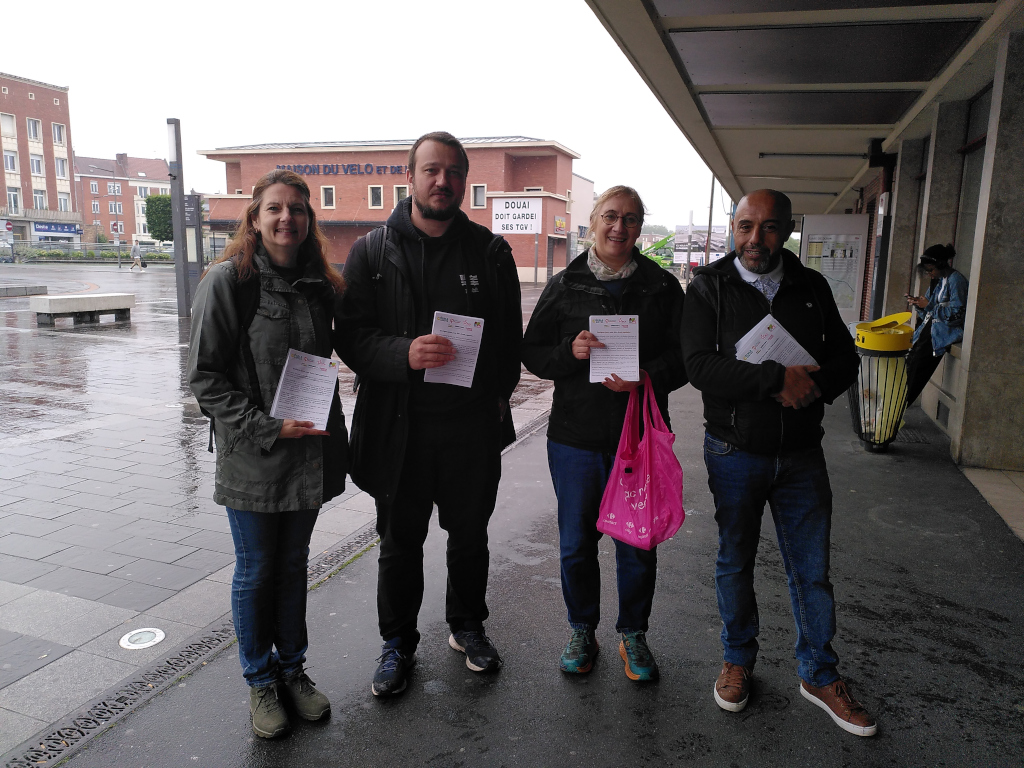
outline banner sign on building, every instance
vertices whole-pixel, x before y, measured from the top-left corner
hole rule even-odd
[[[540,234],[542,230],[542,218],[543,198],[515,198],[493,198],[492,203],[492,232],[496,234]]]
[[[557,216],[557,214],[554,218],[554,234],[566,234],[566,228],[567,224],[565,216]]]
[[[45,222],[33,222],[33,230],[37,232],[42,232],[68,234],[77,234],[77,224],[72,224]]]

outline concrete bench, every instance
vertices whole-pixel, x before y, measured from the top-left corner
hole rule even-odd
[[[5,297],[21,297],[47,293],[47,286],[28,285],[0,284],[0,298]]]
[[[113,314],[116,321],[130,321],[130,311],[135,305],[135,298],[134,294],[118,293],[98,293],[92,294],[48,296],[34,296],[30,298],[30,311],[37,312],[37,326],[55,326],[55,319],[59,317],[72,317],[75,325],[86,323],[98,323],[100,315]]]

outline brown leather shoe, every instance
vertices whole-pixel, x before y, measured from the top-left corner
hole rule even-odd
[[[719,707],[726,711],[735,712],[741,712],[748,702],[752,669],[728,662],[724,662],[714,688],[714,694],[715,700]]]
[[[877,729],[875,721],[852,695],[845,680],[840,679],[828,685],[816,688],[808,685],[805,681],[801,681],[800,691],[803,697],[825,710],[837,724],[846,731],[859,736],[873,736]]]

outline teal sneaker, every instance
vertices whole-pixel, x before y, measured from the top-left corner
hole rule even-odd
[[[593,630],[583,629],[574,629],[571,637],[565,649],[561,655],[559,665],[561,670],[568,673],[583,674],[590,672],[593,667],[594,660],[599,653],[599,646]]]
[[[625,663],[625,672],[628,678],[635,681],[652,681],[658,679],[659,673],[657,664],[649,648],[643,631],[622,633],[619,650],[621,657]]]

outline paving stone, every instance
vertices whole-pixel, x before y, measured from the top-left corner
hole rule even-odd
[[[33,470],[25,468],[25,464],[18,467],[4,466],[0,466],[0,479],[14,479],[22,477],[30,473]]]
[[[68,567],[60,567],[55,570],[38,578],[26,583],[26,586],[90,600],[96,600],[125,585],[126,581],[100,574]]]
[[[104,530],[116,530],[132,522],[132,518],[121,514],[89,509],[80,509],[66,512],[61,520],[70,524]]]
[[[66,504],[53,502],[45,502],[29,499],[24,499],[17,502],[0,507],[3,512],[20,514],[48,519],[53,519],[72,512],[75,508]]]
[[[98,602],[135,611],[144,611],[155,605],[164,601],[175,594],[174,590],[133,582],[129,582],[122,587],[98,599]]]
[[[20,486],[21,483],[17,480],[0,480],[0,493],[7,492]]]
[[[113,458],[105,456],[88,455],[73,461],[76,466],[113,471],[131,471],[131,468],[137,466],[130,458]]]
[[[187,472],[183,467],[176,463],[159,465],[151,464],[137,464],[128,470],[131,478],[140,475],[150,477],[167,479],[177,477]]]
[[[131,564],[110,573],[109,575],[119,578],[174,590],[180,590],[204,577],[205,573],[196,569],[187,568],[176,565],[142,559],[137,559]]]
[[[34,485],[60,489],[81,481],[81,479],[73,476],[53,473],[36,471],[22,478],[25,483]]]
[[[131,564],[137,560],[137,558],[108,551],[81,546],[72,546],[55,555],[51,558],[46,559],[42,562],[52,564],[50,570],[58,566],[65,566],[100,574],[107,574]]]
[[[105,549],[130,538],[130,534],[124,532],[123,528],[112,530],[73,525],[63,528],[51,534],[46,534],[43,538],[53,541],[62,542],[71,545],[77,545],[97,549]],[[57,523],[63,520],[58,518]]]
[[[7,581],[0,581],[0,605],[4,604],[18,598],[30,593],[33,588]]]
[[[181,623],[147,613],[141,613],[119,626],[81,646],[81,650],[138,667],[150,664],[169,654],[173,649],[181,645],[197,632],[197,627],[189,624]],[[164,640],[157,644],[147,648],[130,650],[122,648],[119,644],[121,638],[126,634],[135,630],[149,627],[161,629],[165,634]]]
[[[64,499],[75,492],[64,489],[25,483],[17,489],[16,494],[23,498],[41,501],[56,502]]]
[[[108,482],[96,480],[81,480],[73,485],[67,486],[66,490],[73,493],[82,493],[93,494],[110,498],[114,498],[118,496],[126,490],[130,489],[131,486],[127,485],[127,480],[118,482]]]
[[[197,548],[174,543],[139,537],[133,537],[106,548],[110,551],[164,563],[171,563],[195,551]],[[0,537],[0,549],[3,545],[3,539]]]
[[[28,560],[23,558],[0,554],[0,582],[8,582],[16,584],[23,584],[55,569],[57,566],[40,561]]]
[[[140,453],[132,456],[132,460],[138,464],[145,465],[167,466],[167,465],[180,467],[181,471],[185,471],[186,467],[183,463],[172,461],[168,455],[161,455]]]
[[[151,520],[137,520],[118,530],[134,536],[169,542],[180,542],[187,537],[197,533],[197,529],[192,527],[177,525]],[[3,530],[3,522],[0,520],[0,530]],[[198,544],[194,546],[204,546]]]
[[[233,540],[231,534],[208,530],[201,530],[178,542],[183,545],[192,546],[233,555],[235,551]]]
[[[150,608],[147,612],[150,615],[193,626],[198,629],[204,627],[231,610],[230,593],[230,585],[204,579],[177,593],[164,602]]]
[[[0,449],[0,456],[29,456],[40,453],[43,449],[28,445],[20,445],[16,446],[6,446]]]
[[[234,569],[234,561],[208,576],[206,580],[216,581],[221,583],[225,583],[230,585],[233,579]]]
[[[2,646],[18,638],[24,636],[19,633],[8,631],[9,630],[0,629],[0,657],[3,655]],[[0,665],[0,669],[4,669],[2,665]]]
[[[172,523],[184,514],[181,510],[173,506],[162,506],[141,501],[134,501],[126,506],[118,508],[118,514],[131,518],[140,518],[165,523]]]
[[[65,474],[85,480],[109,483],[116,483],[126,481],[131,475],[130,471],[121,471],[106,469],[101,469],[75,464],[69,468]],[[125,490],[128,486],[122,486],[121,490]]]
[[[0,607],[0,627],[13,631],[50,640],[74,647],[79,646],[134,615],[133,611],[85,599],[43,590],[37,590]]]
[[[55,520],[51,520],[26,515],[10,514],[0,520],[0,533],[16,533],[31,536],[44,536],[68,527],[65,523]]]
[[[0,754],[4,754],[24,742],[47,726],[49,722],[20,714],[0,707]]]
[[[4,455],[0,461],[0,465],[12,467],[19,466],[34,460],[32,456],[24,456]]]
[[[24,496],[19,496],[4,494],[0,493],[0,509],[14,504],[24,499]]]
[[[177,521],[177,523],[195,528],[197,528],[230,534],[230,527],[226,513],[222,507],[213,507],[220,511],[215,514],[204,512],[200,512],[182,515]]]
[[[19,679],[55,661],[73,650],[71,647],[28,635],[16,634],[11,641],[0,645],[0,690]]]
[[[19,466],[24,469],[34,472],[41,472],[51,474],[62,474],[75,465],[49,460],[32,457],[33,460]]]
[[[35,560],[40,560],[68,548],[67,544],[19,534],[8,534],[0,537],[0,553]]]
[[[235,557],[234,553],[227,553],[206,549],[198,549],[197,551],[178,560],[173,564],[201,571],[205,574],[212,574],[229,565],[233,568]]]
[[[340,541],[343,537],[339,535],[323,531],[318,531],[314,530],[310,542],[310,559],[313,559],[326,552]]]
[[[77,650],[68,654],[39,670],[30,674],[0,691],[0,707],[47,722],[55,721],[134,672],[136,668],[132,665]]]
[[[372,513],[340,507],[336,507],[328,511],[322,511],[318,516],[314,531],[324,531],[341,536],[347,536],[368,524],[375,521],[376,515]]]
[[[73,507],[79,507],[99,511],[110,511],[126,505],[130,501],[119,498],[113,498],[85,493],[74,493],[61,501]]]

